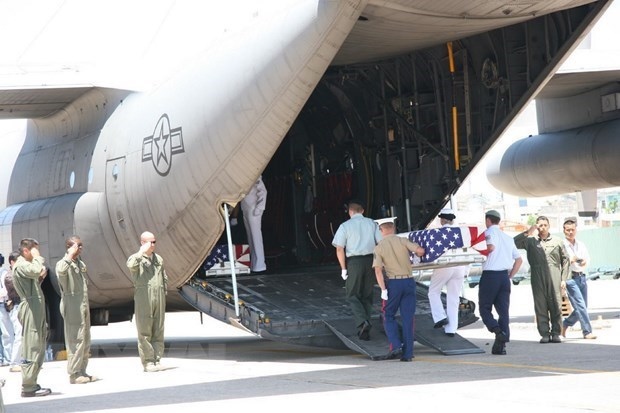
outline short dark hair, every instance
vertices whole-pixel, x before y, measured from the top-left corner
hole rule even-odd
[[[486,215],[485,217],[487,220],[488,218],[490,222],[495,225],[499,224],[499,223],[501,219],[499,217],[492,215]]]
[[[12,252],[11,252],[8,259],[9,259],[9,264],[10,264],[17,261],[17,260],[20,256],[20,255],[19,251],[14,251]]]
[[[81,239],[80,237],[76,235],[73,235],[66,239],[66,247],[67,249],[71,247],[75,242],[76,241],[81,241]]]
[[[360,212],[364,210],[365,208],[365,206],[363,202],[357,199],[353,199],[348,202],[348,209],[351,209],[357,212]]]
[[[538,223],[539,221],[543,221],[543,220],[547,222],[548,223],[549,223],[549,219],[546,216],[542,215],[538,217],[537,216],[536,222]]]
[[[31,248],[36,247],[39,245],[38,241],[32,238],[25,238],[20,241],[19,250],[20,255],[24,255],[23,254],[24,249],[33,249]]]

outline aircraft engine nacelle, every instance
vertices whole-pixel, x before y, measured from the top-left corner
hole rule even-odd
[[[500,191],[521,197],[539,197],[616,186],[620,186],[620,169],[617,165],[620,148],[620,119],[559,132],[539,135],[520,140],[512,144],[501,157],[490,161],[487,167],[487,175],[491,184]]]

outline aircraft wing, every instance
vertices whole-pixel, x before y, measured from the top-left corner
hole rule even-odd
[[[545,99],[564,98],[579,95],[599,88],[605,85],[618,82],[620,78],[620,70],[598,70],[596,71],[575,72],[567,73],[557,73],[552,78],[538,94],[536,99]]]
[[[56,112],[75,100],[89,90],[92,89],[92,86],[76,86],[72,87],[40,87],[18,88],[0,88],[0,119],[38,118],[48,116]]]

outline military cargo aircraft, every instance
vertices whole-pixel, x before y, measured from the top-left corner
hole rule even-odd
[[[169,308],[186,308],[197,294],[207,294],[210,313],[224,320],[228,314],[225,287],[214,289],[192,279],[224,231],[223,205],[237,205],[261,173],[270,193],[264,224],[265,242],[271,268],[336,262],[330,238],[344,217],[343,205],[350,196],[364,200],[369,217],[399,216],[399,232],[425,228],[528,101],[532,99],[607,7],[611,1],[565,0],[525,2],[497,1],[344,0],[232,1],[218,7],[208,2],[159,2],[4,2],[1,29],[8,44],[0,70],[0,119],[29,119],[17,133],[2,137],[4,147],[22,143],[18,155],[5,157],[1,174],[6,202],[0,214],[0,247],[4,253],[13,250],[22,237],[36,237],[51,269],[64,253],[64,238],[79,233],[86,247],[83,256],[89,267],[89,293],[94,325],[131,318],[134,292],[125,261],[138,248],[139,233],[147,229],[157,235],[157,250],[168,262]],[[263,297],[261,288],[283,289],[292,284],[264,276],[253,279],[240,324],[267,338],[270,334],[265,314],[253,300]],[[308,316],[283,320],[284,329],[308,320],[320,330],[325,295],[317,302],[292,306],[311,310]],[[50,307],[52,328],[60,333],[54,273],[45,286]],[[312,342],[302,330],[291,341]],[[311,289],[311,275],[304,277],[303,291]]]

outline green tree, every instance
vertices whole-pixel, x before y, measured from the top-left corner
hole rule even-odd
[[[613,200],[609,202],[608,208],[607,208],[609,213],[614,213],[617,211],[618,207],[618,201],[617,199],[613,199]]]

